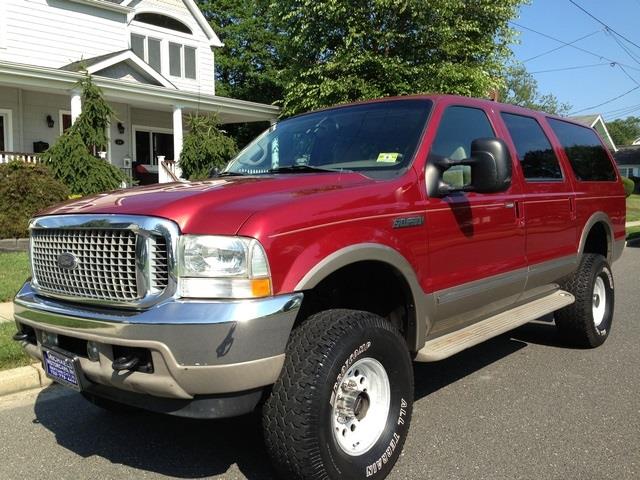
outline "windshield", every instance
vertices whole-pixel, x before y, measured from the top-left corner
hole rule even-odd
[[[254,140],[231,161],[223,173],[232,174],[250,174],[287,173],[322,171],[360,171],[367,175],[382,178],[392,177],[404,171],[411,163],[431,108],[431,100],[399,100],[335,108],[291,118],[274,125]]]

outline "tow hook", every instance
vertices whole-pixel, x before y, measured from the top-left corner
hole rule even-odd
[[[113,370],[118,372],[121,371],[131,371],[135,369],[140,363],[140,359],[134,355],[126,356],[120,357],[113,361],[112,366]]]

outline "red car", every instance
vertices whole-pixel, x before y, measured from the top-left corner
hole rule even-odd
[[[52,208],[31,221],[31,257],[33,276],[15,298],[16,337],[31,356],[41,359],[49,377],[76,390],[97,405],[113,410],[135,407],[189,417],[229,417],[262,408],[266,445],[282,478],[385,478],[400,454],[409,428],[414,393],[412,363],[436,361],[554,311],[556,325],[568,342],[585,347],[602,345],[610,332],[614,308],[614,283],[609,265],[621,256],[625,235],[624,189],[611,156],[594,130],[562,118],[494,102],[450,96],[414,96],[341,106],[294,117],[276,124],[250,144],[220,174],[208,181],[151,186],[101,195]]]

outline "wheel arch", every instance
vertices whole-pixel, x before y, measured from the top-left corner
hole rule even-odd
[[[605,257],[610,264],[615,260],[617,255],[614,249],[614,242],[613,225],[610,218],[606,213],[599,211],[590,216],[582,229],[578,250],[578,255],[581,256],[585,253],[605,253],[601,248],[594,247],[594,235],[602,236],[598,229],[603,229],[606,238],[606,251]]]
[[[406,336],[407,344],[411,351],[418,351],[424,344],[429,318],[428,312],[429,308],[428,296],[424,293],[412,266],[404,256],[396,250],[384,245],[373,243],[361,243],[343,248],[336,251],[324,258],[305,274],[295,287],[295,291],[305,291],[312,290],[332,275],[352,266],[365,262],[382,264],[391,268],[403,282],[402,288],[413,308],[408,320]]]

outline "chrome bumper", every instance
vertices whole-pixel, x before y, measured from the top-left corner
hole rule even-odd
[[[22,341],[25,350],[34,357],[41,359],[43,331],[77,339],[96,342],[99,348],[99,361],[92,361],[87,357],[79,356],[82,372],[91,382],[134,392],[170,398],[190,399],[197,395],[206,395],[239,392],[269,385],[275,382],[283,365],[285,347],[304,295],[298,293],[245,301],[190,301],[175,299],[139,312],[74,305],[37,295],[28,281],[16,296],[14,316],[19,329],[24,325],[31,327],[36,331],[36,342]],[[113,370],[113,346],[144,348],[150,351],[154,369],[152,373]]]

